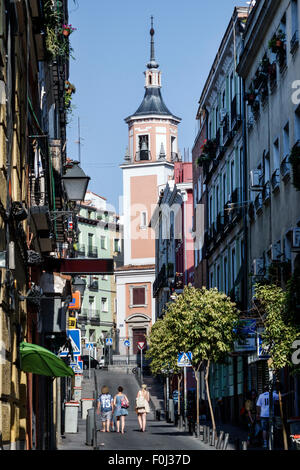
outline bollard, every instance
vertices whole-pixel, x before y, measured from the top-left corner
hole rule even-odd
[[[179,417],[178,423],[178,427],[181,432],[183,429],[183,418],[181,414]]]
[[[212,446],[213,446],[213,442],[214,432],[212,428],[209,428],[209,445]]]
[[[94,429],[94,408],[91,408],[87,410],[86,427],[86,445],[91,446],[93,445]]]
[[[204,426],[205,431],[204,436],[204,442],[207,444],[209,440],[209,426],[205,425],[207,426]]]
[[[214,446],[215,448],[217,441],[217,436],[218,438],[217,433],[217,431],[213,430],[212,433],[212,446]]]
[[[198,436],[202,442],[204,439],[204,427],[205,426],[201,425],[199,427],[199,436]]]
[[[227,448],[229,440],[229,433],[225,433],[224,441],[223,443],[222,450],[227,450]]]
[[[160,421],[160,419],[161,413],[159,409],[156,409],[156,420],[159,421]]]
[[[224,435],[224,431],[220,431],[219,437],[218,437],[216,445],[216,449],[221,449],[223,439]]]
[[[242,450],[248,450],[248,448],[247,441],[242,441]]]

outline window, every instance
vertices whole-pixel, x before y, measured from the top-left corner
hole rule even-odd
[[[263,161],[264,163],[264,183],[268,183],[266,182],[270,181],[270,163],[269,154],[265,154],[264,157]]]
[[[139,160],[148,160],[150,159],[149,144],[149,136],[147,135],[139,135],[138,138],[138,146]]]
[[[298,31],[298,0],[292,0],[291,4],[292,28],[292,32],[291,37],[293,37]]]
[[[235,256],[235,249],[232,249],[231,256],[231,273],[232,277],[231,280],[232,284],[231,286],[233,289],[235,281],[236,277]]]
[[[226,173],[224,173],[223,176],[223,184],[222,199],[223,197],[222,203],[223,207],[224,207],[227,201],[227,194],[226,190],[227,192],[226,181]]]
[[[289,129],[289,123],[287,123],[283,130],[283,146],[284,156],[288,155],[290,152],[290,146]]]
[[[230,164],[230,176],[231,194],[232,194],[235,188],[235,164],[233,159]]]
[[[223,269],[224,275],[224,293],[228,294],[228,266],[227,257],[225,257],[224,260],[224,271]]]
[[[101,249],[106,249],[106,238],[105,236],[101,236]]]
[[[220,265],[218,265],[217,268],[217,286],[216,286],[220,292]]]
[[[103,297],[101,299],[101,308],[102,312],[107,312],[108,310],[108,303],[107,298]]]
[[[144,305],[146,304],[145,293],[145,287],[136,287],[132,288],[132,304],[133,306]]]
[[[116,252],[120,252],[120,242],[119,244],[120,240],[118,239],[114,239],[114,251]]]

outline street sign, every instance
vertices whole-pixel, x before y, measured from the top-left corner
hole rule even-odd
[[[257,338],[257,356],[261,359],[269,359],[270,357],[266,348],[264,347],[263,346],[263,342],[262,338],[258,333]]]
[[[185,352],[178,354],[177,366],[180,367],[191,367],[192,355],[193,354],[190,352],[185,353]]]
[[[72,300],[69,304],[68,308],[71,309],[77,310],[81,308],[81,304],[80,293],[79,291],[74,291],[76,292],[72,293]]]
[[[94,346],[94,344],[90,342],[88,343],[86,343],[85,346],[88,350],[89,349],[93,350]]]
[[[81,330],[79,329],[70,329],[72,330],[67,330],[67,336],[69,337],[73,350],[73,355],[76,356],[80,356],[81,354]],[[69,349],[65,349],[60,352],[60,357],[64,357],[69,355]]]
[[[106,338],[105,342],[107,346],[108,345],[112,345],[113,343],[113,342],[112,338]]]
[[[75,329],[76,327],[76,318],[74,317],[69,317],[69,329]]]
[[[129,340],[125,340],[124,342],[124,346],[129,347],[130,347],[130,341]]]
[[[82,373],[83,371],[83,362],[81,361],[77,361],[79,362],[74,363],[76,362],[70,364],[70,366],[74,371],[76,373]]]
[[[138,348],[142,351],[143,350],[145,346],[145,342],[138,342],[137,344]]]

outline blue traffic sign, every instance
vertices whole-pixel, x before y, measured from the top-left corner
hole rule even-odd
[[[129,340],[125,340],[124,343],[124,344],[126,347],[130,347],[130,341]]]
[[[71,330],[67,330],[67,334],[72,346],[73,352],[73,356],[80,356],[81,354],[81,330],[79,329],[69,329]],[[65,349],[60,352],[60,356],[63,357],[68,356],[71,352],[67,349]]]
[[[91,351],[94,347],[94,344],[90,342],[89,342],[85,344],[85,346],[87,349],[91,349]]]
[[[107,346],[108,345],[112,345],[113,343],[113,342],[112,338],[106,338],[105,342]]]
[[[191,367],[192,355],[192,354],[193,353],[189,352],[178,353],[177,366],[180,367]]]

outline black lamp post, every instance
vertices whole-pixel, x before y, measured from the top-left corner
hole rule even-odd
[[[86,281],[81,278],[78,276],[76,276],[73,281],[72,284],[74,291],[79,291],[80,293],[81,299],[83,296],[85,291],[86,285]]]
[[[69,201],[82,201],[84,200],[90,177],[86,175],[79,165],[80,162],[74,161],[72,167],[67,170],[65,175],[61,178],[63,183],[66,194]]]

